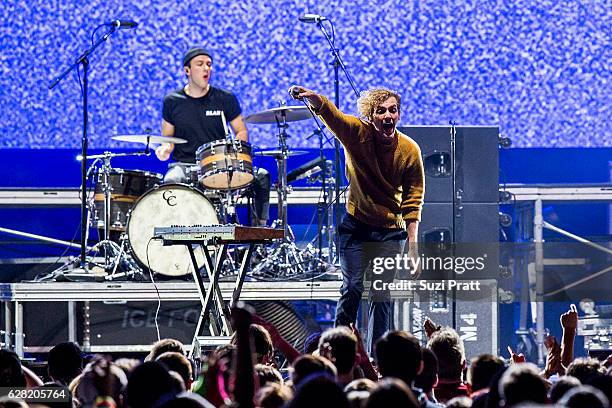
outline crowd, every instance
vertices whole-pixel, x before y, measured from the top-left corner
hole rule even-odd
[[[220,407],[227,406],[272,408],[281,407],[347,408],[426,407],[536,407],[547,406],[579,408],[609,407],[612,400],[612,355],[605,361],[588,358],[573,358],[573,350],[578,316],[574,307],[560,317],[563,334],[560,342],[550,335],[546,341],[547,355],[545,368],[541,369],[510,349],[510,359],[488,354],[466,357],[462,341],[453,328],[439,326],[427,319],[423,327],[429,341],[423,348],[416,337],[406,331],[388,331],[376,342],[372,357],[368,355],[359,332],[353,327],[340,326],[310,337],[301,353],[283,338],[275,327],[257,316],[246,305],[232,309],[232,322],[235,332],[230,343],[216,348],[200,361],[194,362],[186,358],[184,345],[173,339],[163,339],[155,343],[144,362],[123,358],[113,361],[105,356],[84,357],[76,343],[61,343],[49,352],[46,382],[22,364],[16,354],[7,350],[0,350],[0,387],[68,387],[71,403],[48,402],[45,406],[158,408],[183,407]],[[2,396],[0,407],[28,407],[25,401]],[[278,370],[276,356],[282,354],[290,369]]]

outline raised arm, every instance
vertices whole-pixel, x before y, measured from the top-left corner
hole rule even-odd
[[[298,100],[306,99],[309,105],[316,111],[320,109],[324,101],[322,96],[318,94],[313,91],[301,86],[293,85],[289,90],[290,95],[295,99]]]
[[[570,304],[570,310],[560,316],[560,321],[563,331],[561,345],[561,363],[565,369],[573,361],[574,339],[575,341],[578,319],[577,310],[575,304]]]
[[[255,383],[254,362],[252,352],[253,348],[249,331],[250,326],[252,322],[252,313],[249,307],[239,302],[232,310],[231,315],[232,323],[236,333],[237,339],[237,346],[235,360],[235,384],[233,392],[234,396],[234,401],[242,408],[246,408],[253,407],[253,400],[255,392]]]
[[[290,95],[297,100],[306,100],[315,113],[323,120],[326,125],[343,144],[346,147],[351,144],[351,141],[356,140],[358,130],[361,125],[361,121],[354,116],[345,114],[339,110],[336,106],[323,96],[309,89],[297,85],[291,87],[289,90]]]
[[[157,157],[160,161],[167,161],[170,157],[174,149],[174,144],[170,143],[165,143],[155,148],[155,153]],[[162,136],[174,136],[175,127],[164,119],[162,119],[161,132]]]
[[[280,351],[284,355],[290,365],[295,359],[301,355],[301,353],[283,337],[275,326],[266,320],[261,317],[257,315],[252,315],[253,323],[261,325],[267,329],[272,339],[274,347]]]
[[[236,136],[236,138],[246,142],[248,142],[248,134],[247,130],[246,125],[242,116],[243,115],[238,115],[236,118],[231,121],[230,120],[230,125],[233,131]]]

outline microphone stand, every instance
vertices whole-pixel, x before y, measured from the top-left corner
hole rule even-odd
[[[75,62],[66,69],[48,85],[48,89],[53,89],[57,84],[67,76],[69,72],[79,65],[83,65],[83,87],[82,91],[83,99],[83,125],[81,145],[82,150],[81,173],[81,235],[80,258],[80,267],[86,270],[86,251],[87,223],[86,206],[87,160],[88,138],[87,130],[88,122],[88,79],[89,57],[101,43],[107,40],[117,29],[117,25],[112,25],[109,30],[78,57]]]
[[[456,255],[457,226],[458,228],[457,218],[461,217],[463,208],[461,203],[462,197],[462,189],[458,189],[456,174],[457,170],[456,151],[456,139],[457,131],[456,126],[457,124],[455,120],[449,120],[450,128],[451,159],[452,167],[453,214],[452,221],[451,248],[451,255],[454,260]],[[456,287],[453,287],[452,294],[451,310],[452,320],[452,327],[457,329],[457,320],[456,311],[457,307],[456,298],[457,294]]]
[[[355,83],[351,75],[347,69],[339,53],[339,49],[334,45],[335,35],[331,37],[321,22],[326,21],[319,18],[317,25],[323,34],[329,45],[333,59],[332,64],[334,68],[334,82],[335,104],[339,109],[340,103],[339,76],[339,69],[342,69],[356,97],[359,97],[359,92]],[[334,189],[335,193],[334,206],[334,212],[337,224],[340,222],[340,185],[341,181],[340,156],[340,143],[337,138],[334,138],[335,162],[335,182]],[[338,236],[334,230],[334,242],[336,250],[339,248]],[[332,34],[334,31],[333,22],[328,20],[332,27]],[[331,243],[330,241],[330,253],[332,252]],[[330,260],[333,258],[330,254]]]

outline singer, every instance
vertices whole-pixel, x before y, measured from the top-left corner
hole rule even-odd
[[[294,99],[305,99],[344,146],[346,159],[346,172],[350,187],[346,205],[347,213],[338,228],[339,240],[338,250],[343,279],[340,298],[337,305],[335,325],[348,325],[356,321],[358,309],[364,288],[364,275],[371,274],[373,279],[391,282],[396,274],[395,268],[372,273],[372,262],[375,257],[393,257],[402,253],[407,242],[410,257],[418,258],[417,238],[424,194],[424,170],[419,147],[413,140],[395,129],[400,117],[401,96],[396,92],[382,88],[362,92],[357,104],[361,118],[342,113],[325,97],[301,86],[292,86],[289,91]],[[382,290],[370,290],[370,298],[367,337],[368,348],[370,352],[375,341],[388,330],[392,329],[392,318],[389,288]],[[419,275],[414,270],[413,279]]]
[[[164,183],[189,183],[189,169],[196,165],[196,151],[202,144],[227,138],[222,115],[228,123],[237,139],[248,141],[248,132],[241,113],[241,108],[237,98],[233,93],[210,85],[213,63],[212,55],[205,47],[196,46],[190,48],[183,57],[183,68],[188,81],[186,85],[167,94],[163,100],[162,122],[161,131],[163,136],[173,136],[185,139],[187,143],[174,145],[170,143],[161,144],[155,151],[157,158],[162,161],[173,159],[164,178]],[[254,221],[260,225],[266,225],[269,215],[270,175],[265,169],[258,169],[252,187],[254,195],[255,213]]]

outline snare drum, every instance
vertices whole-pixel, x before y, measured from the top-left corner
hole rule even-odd
[[[126,229],[128,214],[139,197],[155,186],[161,183],[162,175],[152,172],[136,170],[127,170],[115,168],[109,170],[108,179],[105,184],[105,171],[99,170],[96,175],[96,180],[94,200],[94,204],[95,210],[93,220],[93,225],[99,229],[104,229],[105,225],[104,208],[104,204],[105,198],[104,193],[107,182],[111,192],[110,201],[110,221],[109,230],[122,232]]]
[[[241,141],[242,140],[220,140],[205,144],[198,149],[196,155],[200,170],[199,175],[199,182],[207,188],[223,190],[241,188],[248,186],[254,179],[252,167],[251,146],[248,142]]]

